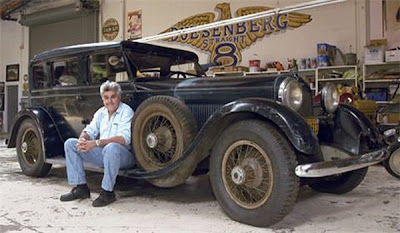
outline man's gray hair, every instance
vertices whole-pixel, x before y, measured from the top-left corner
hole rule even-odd
[[[115,91],[117,93],[118,97],[121,97],[122,91],[120,86],[117,82],[109,81],[105,81],[100,87],[100,93],[102,97],[104,93],[104,92],[109,91]]]

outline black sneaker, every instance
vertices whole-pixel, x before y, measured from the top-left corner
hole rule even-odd
[[[95,207],[102,207],[110,204],[116,201],[115,193],[113,191],[109,192],[104,190],[103,189],[100,193],[99,197],[93,201],[92,205]]]
[[[79,199],[83,199],[90,198],[90,191],[87,185],[79,185],[75,187],[68,193],[60,196],[60,201],[66,202],[64,201],[70,201]]]

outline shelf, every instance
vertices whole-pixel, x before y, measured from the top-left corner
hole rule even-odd
[[[330,69],[328,70],[341,69],[354,69],[358,67],[355,65],[351,66],[347,65],[342,65],[344,66],[334,66],[318,67],[317,69],[321,70]]]
[[[366,64],[363,65],[367,66],[379,66],[390,65],[394,65],[398,64],[396,65],[400,64],[400,61],[395,61],[393,62],[384,62],[380,63]]]
[[[298,72],[315,72],[316,69],[299,69]]]
[[[365,79],[365,81],[364,79],[365,83],[388,83],[392,82],[396,83],[396,82],[400,83],[400,79]]]
[[[394,104],[397,102],[391,101],[376,101],[376,104]]]
[[[354,77],[350,78],[333,78],[323,79],[319,79],[319,82],[336,81],[350,81],[354,82],[355,81]]]
[[[252,75],[267,74],[274,74],[289,73],[292,71],[288,70],[281,70],[279,71],[267,71],[251,72],[245,72],[245,75]]]
[[[373,88],[386,88],[389,92],[391,89],[389,88],[393,85],[400,84],[400,73],[395,72],[400,66],[400,60],[395,62],[386,62],[370,64],[363,64],[362,77],[363,82],[362,89],[365,94],[366,89]],[[383,78],[387,75],[391,75],[390,78]],[[388,93],[391,95],[393,93]],[[399,93],[399,91],[396,92]]]

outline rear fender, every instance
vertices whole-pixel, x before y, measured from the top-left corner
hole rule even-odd
[[[18,113],[12,126],[8,141],[8,148],[16,147],[16,138],[20,127],[23,121],[27,119],[32,119],[35,123],[43,142],[43,147],[45,150],[47,159],[64,153],[63,146],[64,141],[62,139],[61,134],[54,119],[51,115],[45,108],[41,107],[34,107],[32,108],[24,109]]]

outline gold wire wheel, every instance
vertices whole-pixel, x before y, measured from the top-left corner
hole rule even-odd
[[[177,160],[180,154],[178,152],[178,141],[177,130],[179,127],[166,115],[162,113],[154,113],[148,116],[143,127],[142,136],[143,136],[144,148],[147,154],[146,159],[152,164],[158,167],[164,167],[165,165]]]
[[[253,142],[248,140],[240,140],[230,145],[223,156],[222,165],[222,177],[225,188],[232,199],[240,206],[247,209],[255,209],[261,206],[269,199],[273,186],[273,176],[272,165],[265,151],[260,146]]]
[[[34,131],[30,130],[28,130],[24,132],[22,139],[21,148],[22,156],[24,160],[28,165],[33,166],[36,164],[39,158],[40,154],[40,145],[39,140],[36,135]]]

